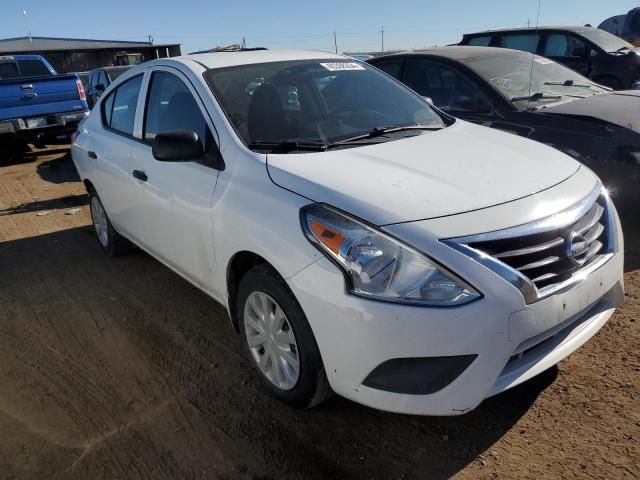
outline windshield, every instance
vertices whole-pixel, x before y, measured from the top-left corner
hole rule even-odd
[[[607,52],[616,52],[627,48],[634,49],[633,45],[614,35],[606,31],[599,29],[590,29],[579,32],[579,34],[592,42]]]
[[[497,91],[508,100],[514,102],[518,108],[526,108],[531,104],[562,100],[566,97],[584,97],[607,91],[580,74],[566,67],[546,58],[524,52],[516,52],[468,59],[465,64],[479,75]],[[536,98],[531,99],[522,97],[528,97],[537,93]]]
[[[120,68],[116,69],[113,69],[108,71],[109,79],[110,77],[111,82],[115,81],[116,79],[128,70],[128,68]]]
[[[353,61],[332,59],[296,61],[253,64],[210,70],[204,74],[207,80],[229,120],[246,145],[269,142],[310,142],[327,144],[369,132],[376,128],[383,128],[416,125],[443,127],[444,123],[438,114],[419,96],[375,68]],[[377,138],[377,142],[391,139]]]

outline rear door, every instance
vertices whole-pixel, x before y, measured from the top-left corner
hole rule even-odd
[[[576,71],[588,77],[590,73],[590,57],[592,53],[590,46],[585,40],[578,36],[567,32],[548,32],[545,37],[544,47],[542,51],[543,56],[547,57]]]
[[[211,121],[197,92],[187,77],[173,67],[154,67],[150,73],[145,93],[146,103],[139,130],[143,140],[132,147],[131,170],[136,185],[135,218],[139,225],[144,225],[144,245],[158,258],[206,290],[211,290],[213,262],[212,201],[219,173],[215,160],[218,154],[217,137]],[[152,153],[152,143],[156,135],[175,130],[188,130],[197,132],[206,153],[202,158],[193,161],[163,162],[156,160]]]
[[[89,136],[86,141],[86,162],[89,180],[93,183],[112,223],[119,232],[137,243],[142,237],[133,213],[135,200],[133,193],[135,185],[131,177],[131,150],[142,141],[134,136],[135,121],[139,107],[143,102],[139,97],[144,75],[142,73],[125,81],[109,93],[99,105],[100,112],[94,112],[90,118],[94,119],[93,115],[99,113],[100,117],[94,124],[94,128],[89,129]]]

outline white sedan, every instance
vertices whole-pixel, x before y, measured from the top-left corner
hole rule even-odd
[[[263,50],[212,53],[152,61],[128,70],[109,87],[78,131],[72,147],[73,159],[90,195],[92,216],[99,245],[108,255],[123,255],[134,243],[227,307],[233,327],[243,336],[248,356],[265,385],[276,397],[295,407],[309,407],[336,393],[374,408],[415,414],[452,415],[470,411],[485,398],[519,384],[557,363],[597,333],[623,299],[623,240],[616,211],[596,175],[567,156],[544,145],[451,118],[379,70],[341,56],[316,52]]]

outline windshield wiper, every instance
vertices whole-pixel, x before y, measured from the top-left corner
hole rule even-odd
[[[442,126],[434,125],[409,124],[411,125],[390,126],[382,127],[376,127],[366,133],[343,139],[332,143],[328,146],[333,146],[342,144],[355,142],[359,140],[374,138],[390,133],[412,130],[439,130],[445,127]]]
[[[297,150],[306,151],[325,151],[329,147],[327,144],[319,142],[308,142],[290,141],[272,142],[256,141],[249,144],[249,148],[252,149],[268,150],[272,152],[286,153]]]
[[[561,99],[563,95],[556,95],[543,92],[536,92],[531,95],[518,97],[514,97],[509,100],[514,101],[533,100],[546,99]]]
[[[594,88],[593,85],[584,83],[577,83],[572,80],[567,80],[563,82],[545,82],[544,85],[556,86],[575,87],[586,88],[590,89]]]

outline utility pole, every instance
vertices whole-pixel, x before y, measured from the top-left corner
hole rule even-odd
[[[246,47],[246,39],[244,36],[242,39],[242,48],[245,49]]]
[[[384,51],[384,27],[381,27],[381,32],[380,30],[381,36],[381,52],[383,55]]]
[[[333,33],[334,41],[335,51],[336,55],[338,53],[337,36],[335,30]]]
[[[154,40],[152,35],[148,35],[148,39],[150,44],[153,44]]]

